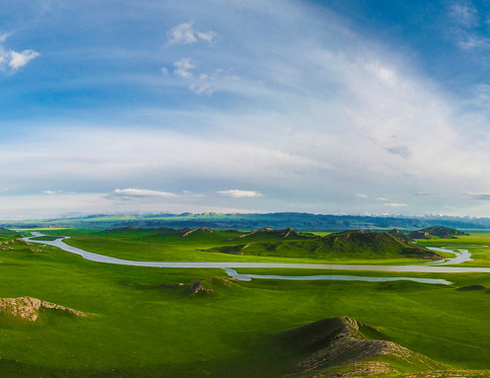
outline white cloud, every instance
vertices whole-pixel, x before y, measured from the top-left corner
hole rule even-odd
[[[366,199],[369,197],[365,194],[357,193],[359,194],[354,195],[358,198]]]
[[[174,73],[176,75],[186,79],[193,77],[193,75],[190,71],[196,68],[196,67],[191,61],[189,58],[181,58],[180,60],[175,62],[174,65],[175,68]]]
[[[41,192],[44,194],[50,195],[54,195],[59,193],[62,193],[62,191],[61,191],[45,190]]]
[[[0,34],[0,43],[1,43],[5,42],[7,38],[12,34],[10,33],[2,33],[4,34]]]
[[[0,70],[5,71],[8,67],[11,73],[26,65],[32,60],[40,56],[39,53],[33,50],[23,50],[22,52],[18,52],[13,50],[6,49],[3,45],[10,34],[6,33],[0,35]]]
[[[168,38],[170,44],[193,44],[201,40],[210,43],[217,37],[217,33],[213,31],[204,32],[200,31],[194,30],[193,26],[193,22],[189,22],[180,24],[173,28],[168,32]]]
[[[178,25],[172,29],[168,32],[169,38],[169,43],[178,43],[191,44],[197,42],[193,28],[193,22],[189,22],[187,23],[183,23]]]
[[[149,190],[143,189],[128,188],[124,189],[115,189],[109,196],[113,198],[121,198],[125,199],[132,198],[155,197],[169,198],[176,197],[176,194],[162,191]]]
[[[233,190],[218,191],[217,193],[223,196],[231,197],[233,198],[254,197],[259,197],[263,196],[262,194],[256,191],[248,191],[235,189]]]
[[[407,205],[409,204],[399,203],[387,203],[382,205],[386,207],[397,208],[401,208],[409,206]]]
[[[16,70],[24,66],[30,61],[34,59],[40,55],[39,53],[33,50],[25,50],[21,52],[10,51],[10,60],[8,64],[11,69]]]

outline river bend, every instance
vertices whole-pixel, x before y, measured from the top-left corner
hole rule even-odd
[[[49,236],[38,232],[32,232],[33,236],[23,238],[25,241],[53,246],[61,249],[65,251],[79,255],[88,260],[96,262],[123,265],[149,267],[172,268],[219,268],[224,269],[235,268],[284,268],[307,269],[358,271],[394,272],[427,273],[490,273],[490,267],[463,267],[434,265],[376,265],[344,264],[313,264],[291,263],[265,263],[243,262],[167,262],[137,261],[121,259],[89,252],[78,248],[67,245],[63,240],[70,237],[62,237],[53,241],[35,240],[33,239],[43,236]]]

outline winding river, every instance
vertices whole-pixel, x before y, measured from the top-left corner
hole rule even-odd
[[[464,262],[471,261],[472,261],[471,255],[468,250],[464,249],[453,250],[449,250],[444,248],[430,247],[427,248],[433,251],[438,252],[439,252],[455,254],[456,256],[455,258],[447,260],[433,262],[432,264],[443,265],[451,265],[460,264]]]
[[[414,280],[419,282],[445,284],[450,284],[449,280],[441,280],[416,279],[408,277],[368,277],[348,276],[298,276],[276,276],[239,274],[232,268],[286,268],[354,271],[396,272],[415,273],[490,273],[490,267],[458,267],[450,265],[471,260],[469,252],[465,250],[453,251],[445,249],[431,248],[437,251],[457,254],[456,258],[448,261],[441,261],[424,265],[375,265],[343,264],[312,264],[290,263],[264,263],[242,262],[162,262],[126,260],[98,254],[67,245],[64,241],[67,237],[61,237],[53,241],[39,240],[34,239],[46,235],[39,232],[32,232],[32,236],[23,238],[27,242],[37,243],[56,247],[68,252],[79,255],[88,260],[96,262],[124,265],[148,267],[173,268],[218,268],[225,269],[230,276],[243,280],[248,280],[255,278],[291,279],[298,280],[333,279],[368,280],[386,281],[395,279],[400,280]]]

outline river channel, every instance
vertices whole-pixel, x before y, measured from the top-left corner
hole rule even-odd
[[[23,238],[27,242],[37,243],[56,247],[68,252],[79,255],[88,260],[96,262],[123,265],[168,268],[218,268],[225,269],[230,276],[243,280],[266,278],[296,280],[316,280],[323,279],[379,281],[404,280],[410,280],[427,283],[450,284],[450,281],[407,277],[377,277],[345,276],[297,276],[251,275],[237,273],[234,269],[243,268],[264,268],[309,269],[356,271],[394,272],[417,273],[490,273],[490,268],[478,267],[459,267],[448,265],[441,266],[447,262],[430,263],[425,265],[375,265],[343,264],[311,264],[289,263],[264,263],[242,262],[162,262],[125,260],[90,252],[67,245],[64,241],[67,237],[61,237],[53,241],[39,240],[34,239],[46,235],[39,232],[32,232],[32,236]],[[449,263],[455,264],[470,259],[470,253],[465,250],[459,250],[460,253],[445,249],[439,251],[457,254],[456,259],[451,259]],[[465,255],[458,262],[454,262],[460,255]]]

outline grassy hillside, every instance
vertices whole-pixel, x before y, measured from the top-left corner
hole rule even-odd
[[[302,240],[286,241],[282,239],[268,242],[261,242],[251,241],[247,238],[243,238],[246,244],[219,247],[211,250],[229,254],[306,258],[339,261],[358,260],[381,260],[410,258],[434,260],[442,259],[443,257],[423,247],[418,246],[385,232],[373,232],[351,231],[341,233],[331,234],[324,237],[312,238],[306,238]]]
[[[16,238],[20,237],[20,234],[17,232],[9,229],[1,228],[0,229],[0,242],[7,242],[15,239]]]

